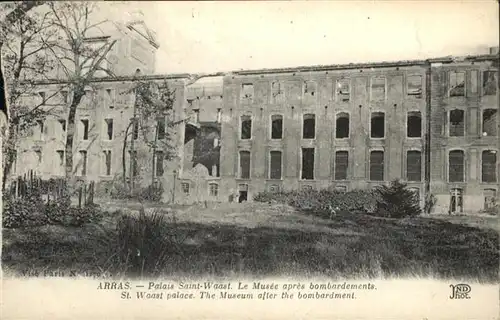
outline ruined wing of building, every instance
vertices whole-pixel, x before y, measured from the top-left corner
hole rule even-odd
[[[149,165],[153,153],[147,147],[139,145],[139,174],[147,185],[153,177],[163,183],[165,202],[188,203],[203,201],[251,201],[254,195],[263,191],[330,188],[346,191],[358,188],[370,188],[401,178],[418,194],[422,202],[431,194],[437,198],[435,212],[475,212],[498,202],[500,174],[499,149],[499,59],[498,48],[482,54],[421,60],[238,71],[208,75],[147,75],[154,72],[154,52],[158,46],[143,22],[137,22],[122,29],[117,46],[109,60],[117,76],[97,78],[87,100],[78,110],[75,164],[80,176],[99,183],[100,196],[106,196],[114,179],[120,176],[123,148],[120,137],[133,114],[133,97],[129,94],[119,94],[131,88],[134,80],[132,74],[137,69],[143,70],[141,78],[156,81],[167,80],[175,90],[174,119],[178,124],[175,128],[176,159],[162,165],[164,159],[157,159],[155,168]],[[61,116],[45,120],[24,142],[19,151],[13,177],[33,168],[46,178],[64,175],[63,139],[66,99],[61,95]],[[58,86],[58,81],[40,83],[40,91],[46,94]]]

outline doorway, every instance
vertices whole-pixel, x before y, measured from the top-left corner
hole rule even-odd
[[[240,184],[238,187],[239,192],[237,193],[239,194],[238,201],[239,203],[246,202],[248,199],[248,185],[246,184]]]
[[[239,191],[239,197],[238,202],[241,203],[245,201],[245,202],[247,201],[248,193],[247,191]]]

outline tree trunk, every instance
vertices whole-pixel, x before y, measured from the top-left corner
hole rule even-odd
[[[5,152],[4,153],[6,156],[4,160],[3,168],[2,185],[2,190],[5,190],[6,183],[7,179],[11,172],[15,157],[16,151],[16,147],[15,143],[17,140],[15,135],[16,135],[15,125],[9,122],[8,127],[8,134],[5,138],[4,144],[4,148]]]
[[[73,177],[73,147],[75,131],[76,127],[75,123],[76,113],[77,108],[81,101],[81,100],[85,93],[83,86],[78,86],[74,88],[74,92],[72,102],[69,108],[69,114],[68,118],[66,138],[65,149],[65,158],[66,162],[65,167],[65,174],[66,180],[71,180]]]

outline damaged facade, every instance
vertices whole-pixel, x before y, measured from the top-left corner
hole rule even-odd
[[[467,212],[478,211],[499,202],[500,162],[498,158],[500,123],[498,112],[498,49],[487,54],[457,59],[447,58],[425,60],[240,71],[210,75],[145,75],[141,78],[156,81],[167,80],[176,95],[173,117],[164,120],[179,123],[171,129],[178,158],[166,162],[145,143],[136,142],[140,169],[137,173],[143,187],[160,180],[165,189],[163,200],[167,202],[188,203],[207,201],[251,201],[254,195],[263,191],[330,188],[346,191],[358,188],[370,188],[401,178],[419,195],[423,206],[428,195],[436,195],[435,212]],[[75,141],[75,168],[85,179],[99,181],[103,187],[101,195],[105,196],[113,180],[120,179],[123,151],[123,134],[133,115],[133,95],[120,93],[131,88],[134,82],[132,74],[138,66],[130,64],[134,70],[128,70],[117,77],[97,79],[90,90],[88,103],[80,105],[77,118],[77,137]],[[32,135],[23,141],[17,158],[15,176],[33,168],[46,177],[64,175],[63,159],[64,113],[35,127]],[[157,48],[147,32],[135,32],[129,27],[130,46],[140,44],[152,53]],[[124,61],[134,61],[132,54],[138,49],[118,51],[124,57],[111,59],[123,69]],[[145,53],[141,55],[142,70],[154,72],[154,57]],[[48,94],[58,83],[47,83],[40,87]]]

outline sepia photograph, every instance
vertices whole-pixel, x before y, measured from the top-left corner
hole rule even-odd
[[[379,317],[392,318],[399,299],[417,289],[423,306],[443,300],[447,310],[425,309],[419,319],[441,318],[438,312],[469,312],[467,318],[493,319],[498,316],[500,182],[499,47],[499,1],[201,1],[10,1],[0,4],[0,41],[3,100],[0,118],[1,172],[1,259],[5,320],[51,317],[125,319],[103,312],[105,306],[137,308],[154,300],[156,311],[182,299],[183,317],[200,302],[229,303],[232,320],[244,316],[236,303],[260,299],[244,312],[252,319],[265,319],[255,309],[266,303],[273,311],[272,319],[293,306],[296,318],[326,319],[332,310],[311,303],[336,304],[351,311],[342,314],[351,320],[369,317],[354,310],[354,303],[379,310]],[[53,302],[82,295],[80,304],[59,314]],[[85,281],[85,289],[62,289],[62,281]],[[21,308],[23,295],[32,303],[32,310]],[[98,304],[100,308],[83,307],[85,300]],[[392,281],[410,281],[407,290]],[[299,312],[303,300],[310,308]],[[52,303],[34,302],[43,297]],[[400,319],[414,316],[400,312]],[[164,314],[149,318],[171,318]]]

